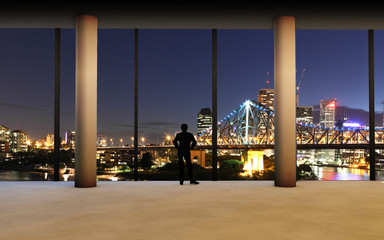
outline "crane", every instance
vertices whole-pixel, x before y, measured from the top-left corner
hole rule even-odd
[[[304,72],[307,70],[304,68],[301,75],[299,82],[297,85],[296,90],[296,106],[299,106],[299,91],[300,87],[304,74]]]

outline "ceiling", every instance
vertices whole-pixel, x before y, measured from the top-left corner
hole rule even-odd
[[[352,1],[345,5],[327,4],[323,2],[319,4],[305,4],[301,3],[285,4],[276,3],[272,4],[200,4],[196,2],[192,4],[169,3],[155,4],[91,4],[79,1],[79,4],[23,4],[3,6],[0,9],[0,28],[75,28],[75,15],[80,14],[90,14],[98,17],[99,28],[141,28],[172,29],[209,29],[213,28],[222,29],[273,29],[273,18],[277,16],[295,16],[297,29],[384,29],[384,8],[378,4],[365,5],[359,4],[352,5]]]

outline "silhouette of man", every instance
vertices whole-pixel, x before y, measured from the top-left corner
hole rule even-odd
[[[187,165],[188,173],[188,175],[190,180],[190,184],[199,184],[199,182],[195,181],[193,177],[193,172],[192,167],[190,150],[193,150],[197,143],[194,137],[191,133],[187,132],[188,126],[187,124],[182,124],[181,127],[182,132],[178,133],[175,138],[173,142],[174,146],[177,148],[178,152],[179,171],[179,175],[180,185],[183,185],[184,179],[184,159]]]

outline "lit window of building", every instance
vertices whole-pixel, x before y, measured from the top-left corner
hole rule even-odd
[[[197,122],[197,135],[200,136],[207,128],[212,127],[212,116],[211,109],[209,108],[202,108],[199,113],[198,115]]]
[[[20,130],[15,130],[11,132],[10,150],[13,152],[26,152],[28,151],[28,147],[27,143],[28,135]]]
[[[309,124],[313,124],[313,107],[311,106],[300,106],[296,107],[296,121],[299,122]]]
[[[274,89],[261,89],[260,88],[259,93],[257,100],[260,103],[268,107],[273,110],[274,108]]]
[[[336,99],[332,99],[334,100],[321,100],[320,105],[320,125],[321,127],[330,128],[334,128],[335,122],[335,117],[336,103]]]
[[[73,149],[75,148],[75,131],[66,131],[65,134],[65,144],[66,144],[68,148]]]

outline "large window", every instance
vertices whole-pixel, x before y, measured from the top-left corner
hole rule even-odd
[[[273,78],[273,30],[218,30],[218,115],[219,127],[218,145],[228,146],[218,150],[218,178],[222,180],[248,180],[273,179],[274,166],[273,161],[273,150],[269,149],[259,149],[255,146],[247,150],[243,148],[248,145],[257,145],[263,132],[273,132],[272,125],[259,125],[258,121],[274,118],[266,112],[256,107],[261,102],[268,111],[273,110],[273,91],[274,87]],[[247,101],[251,103],[247,106],[243,105]]]
[[[359,131],[369,126],[368,112],[368,31],[332,30],[297,30],[297,59],[298,101],[298,120],[303,123],[300,127],[303,145],[307,143],[319,144],[316,149],[308,150],[298,149],[298,174],[306,178],[313,178],[321,180],[369,180],[369,174],[367,156],[368,150],[347,147],[361,143],[370,131]],[[308,107],[312,108],[313,122],[306,120],[306,111]],[[334,147],[343,143],[347,149],[338,149]],[[319,149],[320,144],[328,146],[328,149]]]
[[[53,146],[54,68],[54,30],[48,29],[0,29],[0,60],[1,64],[0,71],[1,80],[0,113],[0,180],[47,180],[49,175],[42,173],[30,173],[25,170],[42,169],[43,173],[52,166],[52,159],[49,151]]]
[[[354,30],[296,30],[297,68],[297,125],[300,132],[298,136],[297,165],[299,179],[337,180],[369,180],[369,151],[355,146],[367,144],[368,130],[368,31]],[[212,139],[210,127],[212,123],[212,31],[193,29],[139,29],[138,48],[138,110],[139,180],[178,180],[177,152],[172,142],[184,122],[189,125],[188,129],[198,141],[198,146],[192,154],[196,179],[212,180]],[[274,63],[273,30],[218,30],[217,50],[218,150],[218,180],[272,180],[274,175]],[[50,180],[53,161],[54,39],[54,29],[0,29],[0,71],[2,91],[0,98],[0,180]],[[97,168],[99,180],[132,180],[134,176],[134,103],[135,49],[133,29],[98,29],[98,137]],[[62,29],[61,34],[61,173],[61,179],[73,180],[75,128],[75,29]],[[381,91],[376,91],[375,103],[377,135],[377,140],[382,138],[383,114],[383,97]],[[380,41],[384,36],[381,31],[375,31],[375,65],[380,66],[383,56]],[[378,178],[382,178],[382,151],[378,145],[375,158]],[[375,67],[376,89],[381,89],[381,68]],[[10,170],[31,170],[35,174],[24,176]],[[346,149],[339,149],[336,145],[342,143]],[[314,149],[307,149],[312,143]]]

